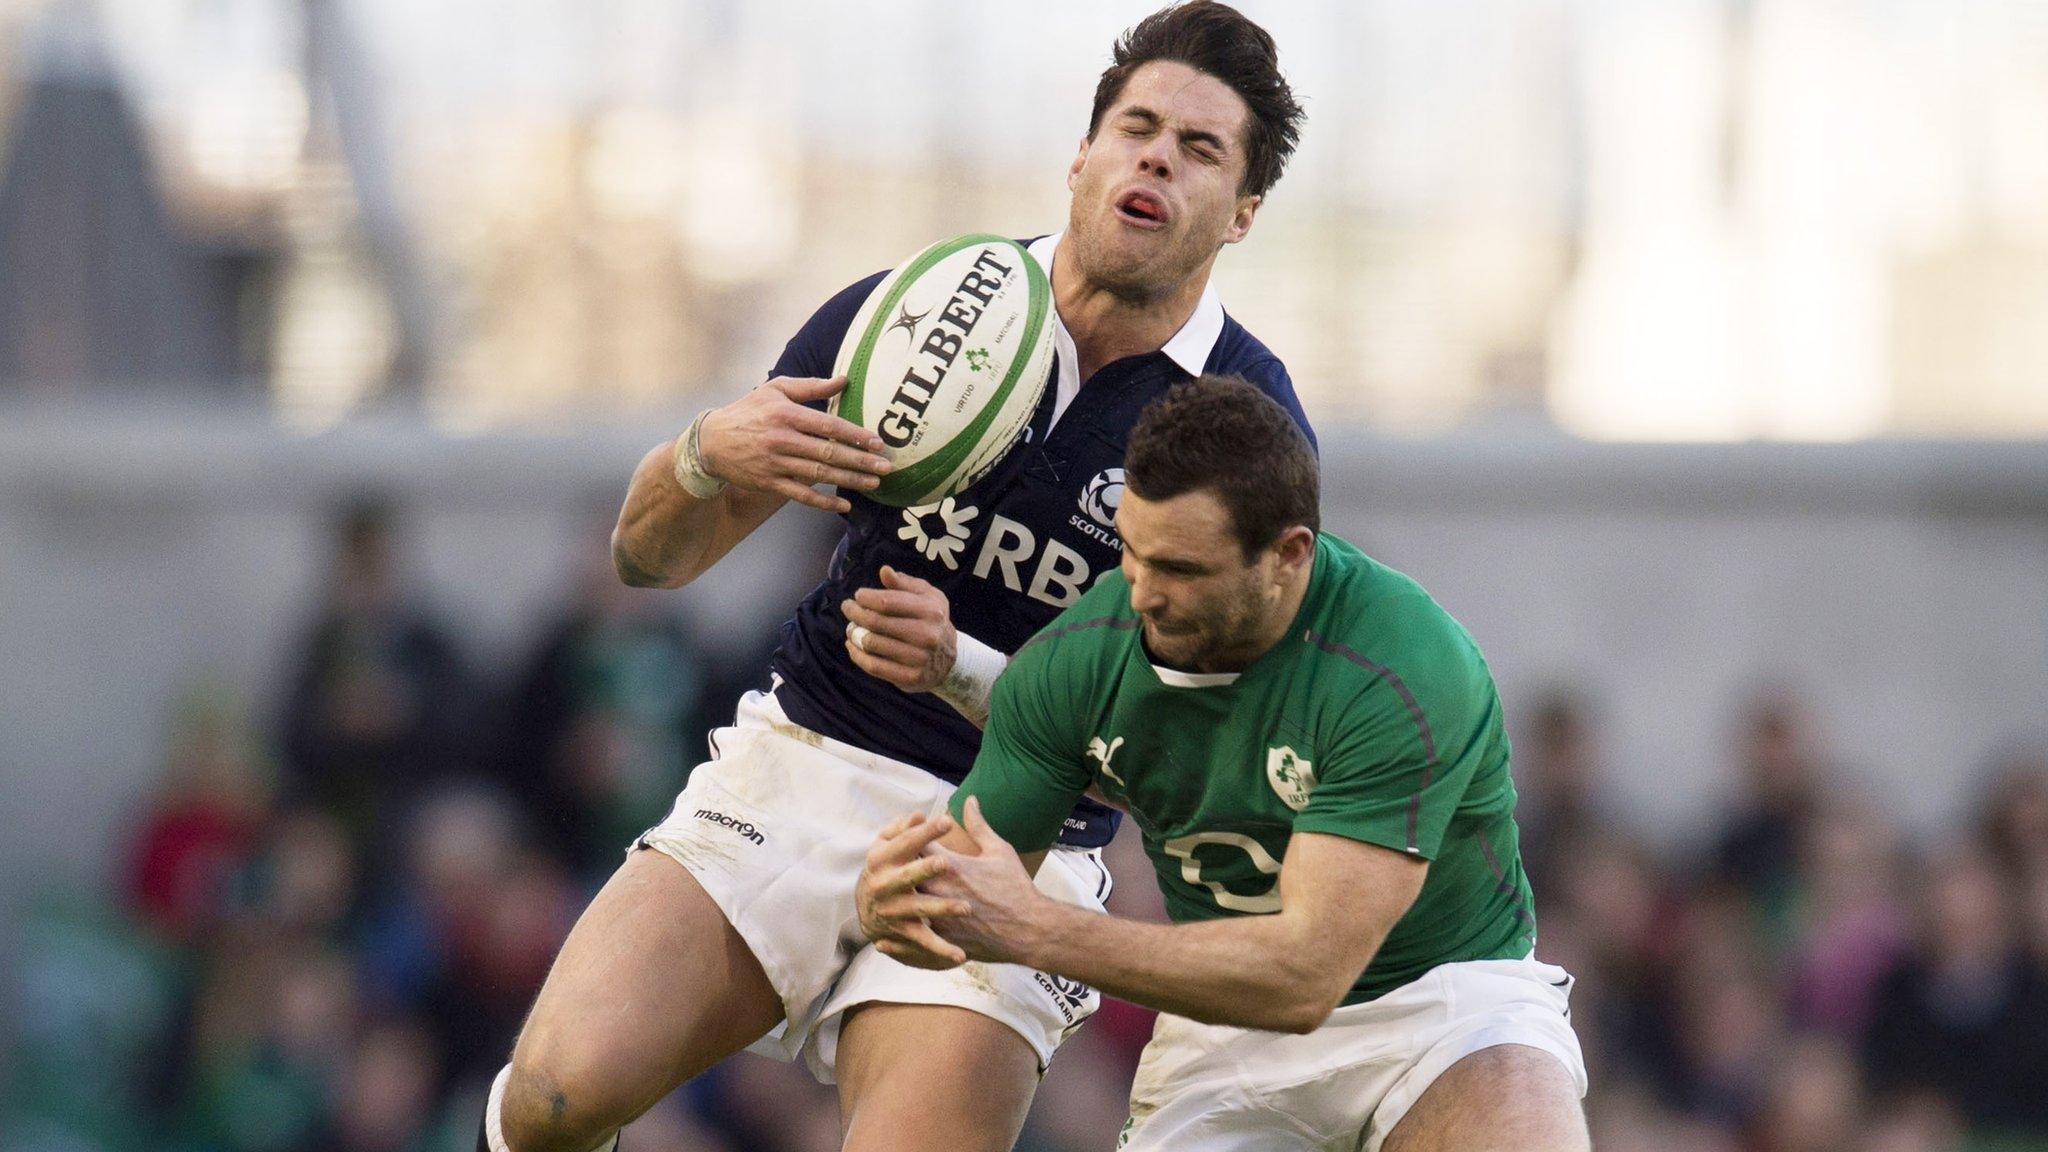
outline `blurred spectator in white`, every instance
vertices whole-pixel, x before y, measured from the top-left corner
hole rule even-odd
[[[146,922],[175,941],[190,941],[212,928],[226,909],[232,884],[256,850],[271,800],[272,775],[231,701],[218,689],[196,685],[179,700],[173,721],[164,785],[141,822],[128,872],[128,900]]]
[[[350,505],[338,521],[333,564],[319,609],[291,665],[282,726],[288,795],[334,810],[377,861],[408,797],[460,767],[471,738],[472,692],[454,638],[425,605],[421,595],[405,586],[397,552],[395,509],[374,499]]]

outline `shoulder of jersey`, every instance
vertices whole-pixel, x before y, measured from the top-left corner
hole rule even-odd
[[[1313,629],[1324,641],[1342,645],[1368,657],[1388,646],[1437,628],[1436,620],[1445,615],[1418,583],[1399,571],[1376,561],[1347,541],[1325,534],[1323,556],[1341,567],[1334,577],[1329,596]]]
[[[1117,587],[1121,582],[1120,574],[1112,568],[1073,604],[1027,641],[1018,654],[1038,648],[1049,654],[1076,641],[1094,648],[1114,646],[1117,641],[1134,634],[1139,626],[1139,618],[1130,608],[1126,592]]]
[[[874,287],[848,327],[833,370],[849,382],[831,406],[834,413],[879,435],[895,468],[869,496],[896,507],[928,505],[967,487],[994,467],[1017,441],[1036,408],[1052,372],[1055,317],[1047,274],[1020,243],[995,235],[974,234],[937,242],[904,261]]]
[[[1481,651],[1469,631],[1417,582],[1403,573],[1369,559],[1350,576],[1349,587],[1358,594],[1344,598],[1326,622],[1333,634],[1323,638],[1322,647],[1352,664],[1369,679],[1378,680],[1391,670],[1428,712],[1476,699],[1471,693],[1492,678]]]

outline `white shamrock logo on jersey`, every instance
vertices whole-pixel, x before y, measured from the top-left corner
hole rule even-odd
[[[898,532],[899,538],[910,541],[926,560],[941,560],[949,570],[958,570],[958,557],[969,536],[968,523],[978,515],[978,507],[958,509],[952,497],[946,497],[940,502],[905,508],[903,513],[905,522]],[[924,520],[935,513],[940,519],[944,532],[928,532]]]
[[[1117,737],[1107,744],[1098,736],[1092,738],[1084,754],[1098,760],[1101,772],[1119,787],[1128,790],[1128,785],[1110,769],[1110,763],[1117,750],[1124,742],[1124,738]]]
[[[1279,798],[1293,810],[1300,811],[1305,807],[1317,782],[1312,763],[1302,758],[1290,747],[1282,746],[1269,749],[1267,772],[1270,783]]]

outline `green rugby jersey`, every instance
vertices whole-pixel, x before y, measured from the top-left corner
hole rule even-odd
[[[1507,743],[1495,683],[1473,639],[1417,583],[1331,535],[1319,535],[1310,581],[1292,628],[1278,644],[1242,673],[1191,675],[1151,664],[1122,573],[1112,570],[1020,650],[996,684],[979,758],[952,801],[956,818],[967,795],[979,796],[988,822],[1022,853],[1050,847],[1075,799],[1091,786],[1127,811],[1140,829],[1172,919],[1182,921],[1279,911],[1277,876],[1293,831],[1342,835],[1432,861],[1423,889],[1343,1001],[1369,1001],[1447,962],[1526,957],[1536,935],[1530,890],[1521,866]]]

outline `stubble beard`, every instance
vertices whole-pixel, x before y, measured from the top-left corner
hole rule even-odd
[[[1106,191],[1093,191],[1075,198],[1076,211],[1070,211],[1068,230],[1082,242],[1076,246],[1077,261],[1087,285],[1133,307],[1153,304],[1174,294],[1199,270],[1201,260],[1191,256],[1192,237],[1185,234],[1176,236],[1171,229],[1161,238],[1165,245],[1130,265],[1114,266],[1104,258],[1111,245],[1125,238],[1113,207],[1092,214],[1078,209],[1084,200],[1097,205],[1105,203]]]
[[[1241,668],[1249,664],[1240,648],[1260,630],[1265,615],[1255,581],[1246,586],[1218,604],[1214,613],[1198,615],[1192,621],[1196,626],[1194,630],[1172,633],[1163,644],[1150,620],[1145,621],[1144,637],[1153,655],[1167,665],[1185,670],[1222,670],[1219,666],[1227,661]]]

